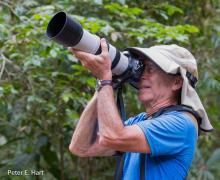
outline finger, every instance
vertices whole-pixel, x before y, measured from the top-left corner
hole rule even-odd
[[[96,57],[96,56],[90,53],[85,52],[81,51],[75,51],[75,54],[77,58],[80,58],[80,60],[86,61],[90,62],[88,61],[93,61]]]
[[[80,51],[71,47],[68,47],[68,50],[81,62],[84,67],[84,63],[81,61],[80,56],[79,57],[77,52]]]
[[[102,38],[101,41],[102,54],[101,52],[102,55],[107,55],[108,53],[108,46],[106,41],[105,38]]]
[[[85,62],[89,62],[94,60],[95,57],[96,56],[90,53],[85,52],[71,48],[68,49],[74,54],[76,58],[80,60],[82,63],[82,61]]]
[[[68,47],[68,50],[74,54],[79,51],[81,50],[75,49],[72,47]]]

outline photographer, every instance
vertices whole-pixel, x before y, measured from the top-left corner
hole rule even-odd
[[[140,79],[138,96],[141,103],[143,103],[146,109],[146,113],[141,113],[134,117],[130,118],[123,124],[116,105],[111,80],[112,80],[111,63],[105,39],[101,39],[102,54],[95,55],[70,48],[70,51],[81,61],[82,65],[89,69],[94,76],[101,80],[106,80],[98,89],[82,114],[73,135],[69,148],[72,153],[82,157],[93,156],[109,156],[124,152],[124,160],[122,172],[122,179],[131,180],[146,179],[186,179],[189,170],[195,153],[199,130],[210,131],[212,128],[205,111],[197,94],[194,88],[198,77],[196,61],[190,52],[184,48],[174,45],[168,45],[154,46],[150,48],[130,48],[129,50],[142,60],[145,66],[144,71]],[[96,127],[98,122],[98,132]],[[140,171],[144,166],[144,171]]]

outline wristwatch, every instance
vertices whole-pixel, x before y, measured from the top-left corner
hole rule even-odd
[[[101,88],[107,85],[113,86],[111,85],[113,85],[112,80],[97,80],[97,85],[96,89],[98,92],[102,89]]]

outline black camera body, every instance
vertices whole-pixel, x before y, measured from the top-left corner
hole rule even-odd
[[[54,15],[48,24],[46,34],[49,39],[53,40],[58,43],[63,45],[66,47],[72,47],[79,50],[97,55],[101,53],[101,49],[100,38],[96,35],[90,33],[84,29],[82,27],[78,22],[72,19],[64,12],[59,12]],[[137,89],[138,89],[138,82],[142,73],[144,69],[143,63],[132,54],[128,51],[120,52],[115,47],[108,43],[109,56],[112,62],[111,68],[113,76],[112,79],[113,79],[114,89],[116,89],[122,84],[127,82]]]

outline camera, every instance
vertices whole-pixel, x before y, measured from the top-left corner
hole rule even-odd
[[[94,34],[92,34],[83,28],[80,23],[75,20],[67,15],[66,13],[61,11],[55,14],[49,22],[47,27],[46,34],[49,39],[54,41],[66,47],[72,47],[79,50],[97,55],[101,53],[100,37]],[[138,90],[138,82],[142,73],[144,69],[143,63],[132,54],[128,51],[121,52],[112,45],[107,42],[108,47],[109,55],[112,62],[111,68],[113,76],[112,76],[113,84],[114,89],[117,89],[121,85],[126,82],[130,84]]]

